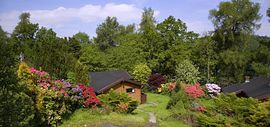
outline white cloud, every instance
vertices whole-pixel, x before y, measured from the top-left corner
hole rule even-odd
[[[6,31],[11,32],[14,28],[19,20],[18,18],[21,13],[24,12],[30,12],[31,16],[30,20],[35,23],[39,23],[42,26],[57,28],[65,27],[65,23],[75,22],[78,23],[84,23],[97,22],[101,20],[103,20],[108,16],[112,16],[117,17],[118,21],[123,22],[131,22],[138,21],[141,17],[142,9],[135,7],[135,5],[131,4],[119,4],[109,3],[105,5],[103,5],[105,6],[88,4],[83,6],[79,8],[71,8],[59,7],[55,9],[51,10],[28,10],[20,12],[21,11],[15,11],[3,13],[0,13],[0,24]],[[155,16],[156,16],[160,13],[157,11],[155,11]]]

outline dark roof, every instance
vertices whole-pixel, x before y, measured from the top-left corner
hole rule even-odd
[[[241,92],[244,92],[248,97],[252,97],[260,99],[264,99],[270,96],[270,78],[262,76],[254,78],[249,82],[244,83],[240,84],[237,84],[229,86],[222,88],[222,90],[224,93],[228,93],[235,92],[237,94]]]
[[[100,93],[105,91],[122,82],[129,82],[136,85],[140,85],[141,84],[133,80],[133,78],[127,73],[129,72],[123,71],[104,71],[102,72],[90,72],[90,84],[93,89],[94,89],[96,93]]]

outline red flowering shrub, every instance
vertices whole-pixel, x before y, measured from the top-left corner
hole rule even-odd
[[[96,96],[95,92],[94,92],[93,88],[89,87],[85,87],[84,85],[80,84],[79,87],[82,91],[82,95],[84,99],[84,107],[96,108],[96,106],[101,105],[101,103]]]
[[[202,88],[199,83],[197,83],[194,85],[186,84],[184,88],[184,90],[187,94],[189,96],[193,98],[198,98],[204,96],[204,92]]]

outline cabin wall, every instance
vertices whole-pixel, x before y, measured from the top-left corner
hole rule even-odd
[[[121,93],[126,93],[133,99],[131,100],[139,101],[137,102],[141,103],[141,87],[137,85],[131,84],[133,83],[124,82],[122,83],[120,83],[112,88],[114,91]],[[131,92],[127,93],[127,91],[128,88],[133,88],[134,90],[134,92]]]

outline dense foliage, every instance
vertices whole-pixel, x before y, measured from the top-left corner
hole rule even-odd
[[[21,63],[18,70],[18,74],[19,82],[21,85],[25,86],[25,91],[24,89],[25,94],[29,96],[30,100],[29,99],[31,105],[35,112],[28,112],[33,114],[32,120],[39,121],[35,126],[39,125],[44,126],[57,126],[61,121],[65,117],[77,108],[81,107],[90,108],[94,108],[101,105],[94,92],[91,87],[87,87],[81,84],[77,86],[73,86],[68,82],[64,80],[53,80],[47,72],[34,69],[33,67],[30,69],[26,63]]]
[[[186,83],[195,83],[200,79],[199,77],[199,73],[198,68],[197,68],[188,60],[183,60],[185,61],[181,61],[176,68],[176,78],[179,82]]]
[[[199,124],[207,126],[264,126],[269,125],[269,101],[262,103],[252,99],[235,98],[233,94],[228,96],[222,95],[218,96],[221,87],[235,83],[243,82],[245,76],[253,77],[263,75],[270,77],[270,37],[254,35],[254,31],[260,27],[259,21],[262,16],[259,12],[261,4],[248,0],[233,0],[221,2],[216,9],[210,10],[210,19],[213,23],[214,31],[209,31],[209,34],[199,36],[199,34],[189,31],[185,23],[181,19],[171,16],[159,22],[154,18],[154,10],[150,8],[144,8],[138,29],[135,24],[121,25],[115,17],[107,17],[96,29],[97,36],[90,38],[86,33],[80,32],[70,37],[58,37],[55,31],[41,26],[37,23],[31,23],[30,13],[22,13],[19,18],[20,20],[11,34],[7,33],[0,27],[0,108],[0,126],[48,126],[57,125],[69,114],[76,109],[83,107],[94,108],[101,105],[105,107],[109,105],[109,109],[121,112],[130,113],[137,107],[137,103],[132,101],[125,95],[119,95],[115,93],[110,93],[100,96],[101,102],[96,98],[93,90],[89,85],[89,72],[113,70],[126,70],[137,80],[148,86],[149,90],[171,96],[172,100],[168,103],[168,108],[174,112],[173,118],[182,118],[189,122],[196,119]],[[209,94],[213,96],[215,102],[211,107],[201,104],[201,97],[205,95],[202,86],[196,85],[182,85],[186,84],[194,84],[198,82],[202,84],[209,83],[216,83],[220,85],[206,85]],[[191,115],[199,110],[200,115]],[[270,8],[266,13],[270,18]],[[109,100],[110,96],[116,97]],[[105,102],[105,106],[100,103]],[[253,107],[258,107],[256,111]]]
[[[165,76],[158,73],[155,73],[151,75],[148,80],[148,85],[149,83],[150,87],[149,89],[151,90],[155,90],[161,87],[161,83],[162,84],[166,83],[166,77]]]
[[[227,95],[221,94],[216,99],[215,98],[213,103],[210,107],[206,107],[206,112],[197,114],[196,113],[198,125],[203,126],[248,126],[253,127],[257,126],[262,127],[267,126],[270,124],[269,117],[270,114],[269,109],[270,105],[269,100],[265,102],[260,103],[258,100],[251,98],[240,98],[233,94]]]
[[[99,95],[98,97],[101,102],[102,102],[103,106],[109,110],[121,113],[132,113],[137,107],[139,103],[136,101],[132,101],[131,97],[130,97],[125,93],[118,93],[112,90],[111,89],[108,93]]]
[[[150,78],[151,73],[151,69],[145,64],[137,64],[139,65],[135,65],[134,69],[132,74],[133,74],[134,79],[142,83],[143,84],[147,83],[149,76]]]

